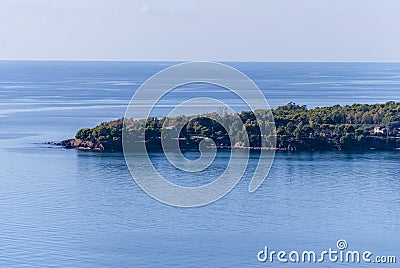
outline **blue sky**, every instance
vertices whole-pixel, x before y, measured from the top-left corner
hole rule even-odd
[[[218,61],[400,61],[400,32],[398,28],[400,24],[400,0],[235,0],[204,0],[200,1],[188,0],[156,0],[150,1],[110,0],[0,0],[0,59],[50,59],[73,60],[195,60]]]

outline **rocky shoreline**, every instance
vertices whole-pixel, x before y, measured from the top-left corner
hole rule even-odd
[[[55,143],[56,146],[61,146],[67,149],[75,149],[87,151],[104,151],[105,149],[104,145],[100,143],[96,143],[89,141],[85,141],[75,138],[71,138],[73,139],[68,139],[58,142],[60,143]]]
[[[333,143],[329,146],[325,146],[318,148],[311,148],[301,142],[297,142],[296,144],[291,144],[287,147],[265,148],[267,147],[248,147],[236,146],[232,147],[228,146],[216,146],[217,149],[228,150],[233,149],[237,150],[244,149],[248,149],[252,151],[268,150],[283,151],[293,151],[291,152],[300,151],[365,151],[369,150],[386,151],[400,151],[400,138],[396,143],[398,147],[394,146],[388,145],[385,140],[373,138],[375,140],[371,142],[371,146],[362,147],[346,148],[341,148],[337,146],[337,144]],[[90,141],[86,141],[75,138],[67,139],[57,143],[53,144],[68,149],[75,149],[83,151],[110,152],[123,152],[122,143],[118,146],[110,146],[106,143],[95,143]],[[160,147],[152,146],[154,147],[148,148],[149,151],[162,151],[161,145]],[[197,147],[182,146],[181,149],[186,150],[197,150]]]

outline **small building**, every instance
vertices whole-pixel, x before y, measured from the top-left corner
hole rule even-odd
[[[381,126],[376,126],[374,129],[373,133],[376,134],[384,134],[386,133],[386,129],[384,128],[379,127]]]

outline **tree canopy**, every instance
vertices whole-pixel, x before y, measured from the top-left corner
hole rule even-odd
[[[125,131],[137,140],[142,140],[151,149],[161,149],[160,142],[163,128],[170,130],[181,130],[176,134],[179,138],[181,147],[187,149],[196,148],[202,139],[211,139],[216,147],[223,148],[232,148],[249,147],[255,149],[260,149],[264,146],[270,147],[274,145],[275,149],[282,150],[341,150],[364,149],[394,149],[400,147],[400,102],[390,101],[382,104],[357,104],[341,106],[337,105],[326,107],[316,107],[312,109],[291,102],[272,110],[273,120],[270,113],[262,110],[246,111],[236,114],[222,113],[218,112],[200,115],[157,118],[152,118],[137,120],[125,120]],[[92,129],[88,128],[80,129],[76,134],[76,139],[95,145],[101,144],[104,150],[115,151],[122,151],[122,131],[124,127],[123,118],[109,122],[105,122]],[[241,123],[234,119],[240,117]],[[224,122],[224,127],[219,122]],[[169,135],[166,130],[164,135]],[[267,133],[265,136],[260,133]]]

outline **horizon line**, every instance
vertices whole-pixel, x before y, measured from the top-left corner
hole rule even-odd
[[[339,61],[341,60],[335,61],[255,61],[249,60],[251,61],[239,60],[208,60],[210,61],[204,60],[119,60],[97,59],[0,59],[0,62],[13,61],[18,62],[16,61],[23,62],[168,62],[172,63],[193,62],[209,62],[232,63],[400,63],[400,61]]]

